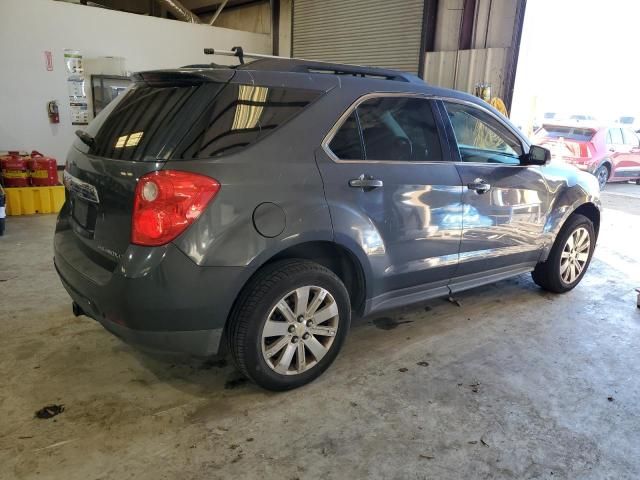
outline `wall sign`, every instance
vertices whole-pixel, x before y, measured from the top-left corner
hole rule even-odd
[[[45,63],[47,72],[48,71],[53,71],[53,59],[52,52],[50,51],[44,51]]]
[[[72,125],[88,125],[88,109],[85,85],[83,62],[81,53],[77,50],[71,50],[65,49],[64,54],[70,110],[71,115]]]

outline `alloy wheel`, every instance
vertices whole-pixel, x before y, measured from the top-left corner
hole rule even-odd
[[[608,179],[609,175],[608,170],[607,168],[603,166],[596,172],[600,190],[603,190],[606,186]]]
[[[566,242],[561,255],[560,266],[560,275],[563,281],[568,284],[572,284],[581,274],[585,268],[589,259],[590,249],[590,235],[587,229],[583,227],[579,227],[570,235]]]
[[[277,302],[267,318],[262,331],[261,340],[263,358],[271,369],[282,375],[294,375],[302,373],[316,366],[330,349],[335,339],[339,322],[338,306],[333,296],[326,289],[316,286],[303,286],[288,293]]]

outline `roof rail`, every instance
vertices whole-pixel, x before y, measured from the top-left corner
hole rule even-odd
[[[389,69],[354,65],[338,64],[263,54],[245,53],[241,47],[237,46],[228,51],[210,48],[204,48],[205,55],[220,55],[238,57],[240,64],[237,68],[249,68],[259,70],[268,70],[307,73],[319,73],[381,79],[401,81],[415,83],[423,83],[422,79],[412,74]],[[251,63],[251,67],[244,62],[245,57],[261,61]]]

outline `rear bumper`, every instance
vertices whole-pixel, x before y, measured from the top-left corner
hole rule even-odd
[[[195,264],[174,246],[169,245],[161,258],[152,265],[146,265],[137,276],[120,265],[113,273],[100,279],[105,281],[100,283],[89,277],[83,271],[82,264],[73,264],[61,254],[60,242],[72,241],[61,232],[56,233],[54,264],[63,285],[73,300],[81,307],[85,314],[101,323],[106,329],[127,342],[153,351],[201,356],[209,356],[218,353],[226,320],[236,297],[243,284],[246,273],[244,267],[202,267]]]

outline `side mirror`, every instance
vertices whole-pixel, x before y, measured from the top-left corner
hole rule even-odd
[[[544,165],[548,163],[551,159],[551,154],[550,150],[540,146],[532,145],[528,153],[523,155],[521,158],[521,165]]]

